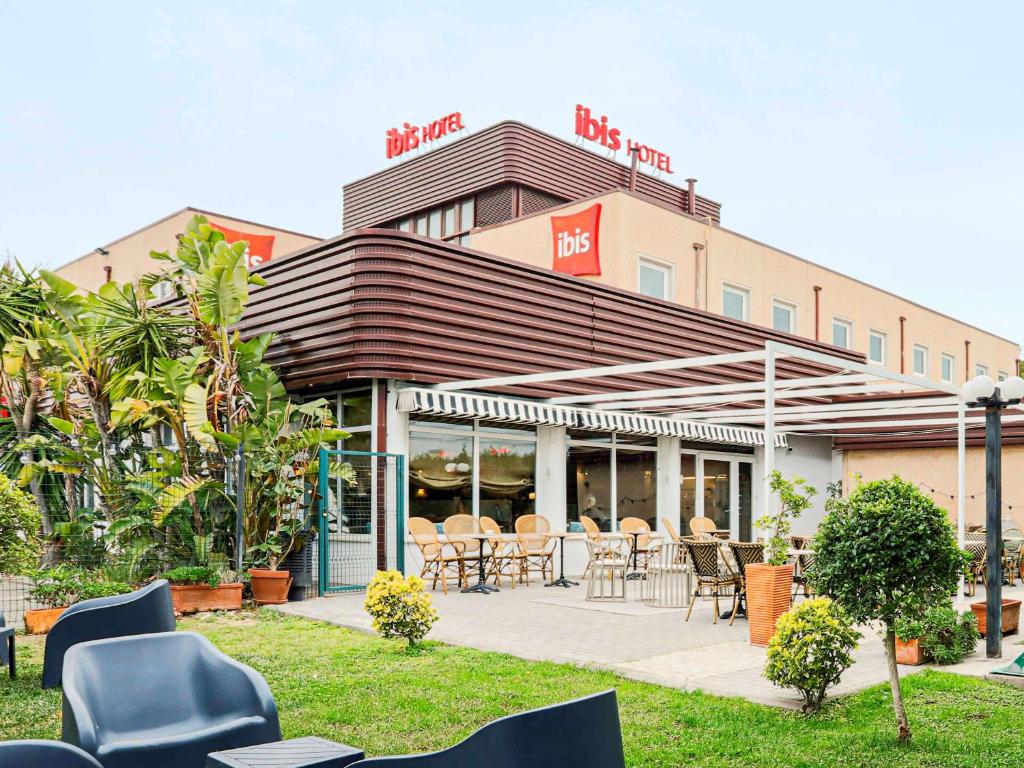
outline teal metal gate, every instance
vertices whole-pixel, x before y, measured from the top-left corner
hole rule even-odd
[[[318,594],[322,596],[331,593],[363,590],[378,570],[393,569],[404,571],[405,457],[398,454],[352,451],[320,450],[320,467],[318,574]]]

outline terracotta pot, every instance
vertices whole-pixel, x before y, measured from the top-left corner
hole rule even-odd
[[[173,606],[176,613],[181,614],[220,610],[241,610],[243,583],[228,583],[219,585],[215,588],[206,584],[190,585],[170,585]]]
[[[749,626],[751,645],[767,645],[776,631],[776,623],[779,617],[790,609],[793,581],[794,566],[790,564],[779,566],[758,563],[747,565],[745,569],[746,587],[746,608]]]
[[[1002,634],[1008,634],[1018,631],[1021,600],[1004,599],[1002,601]],[[986,633],[987,613],[986,601],[971,603],[971,608],[977,619],[979,632],[983,637]]]
[[[291,573],[287,570],[279,571],[274,571],[266,569],[249,569],[251,587],[254,601],[261,604],[282,604],[287,602],[288,594],[292,581]]]
[[[919,643],[919,639],[915,638],[904,642],[897,637],[895,642],[896,660],[898,664],[918,666],[924,663],[924,655]]]
[[[29,610],[24,613],[24,620],[27,634],[47,634],[67,607],[57,607],[57,608]]]

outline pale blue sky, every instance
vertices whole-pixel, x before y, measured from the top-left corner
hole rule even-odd
[[[188,204],[325,237],[340,231],[342,183],[385,167],[383,131],[406,120],[420,122],[459,109],[471,131],[511,117],[571,140],[574,105],[579,101],[607,114],[627,132],[671,153],[677,181],[696,175],[701,192],[723,203],[724,225],[1017,340],[1024,340],[1024,102],[1021,3],[886,2],[672,3],[265,2],[66,3],[0,1],[0,248],[29,263],[58,264]]]

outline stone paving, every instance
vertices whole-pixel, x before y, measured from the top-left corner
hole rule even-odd
[[[758,703],[794,708],[801,704],[793,691],[777,688],[761,676],[766,654],[764,649],[749,645],[747,623],[740,618],[730,627],[727,622],[712,623],[711,600],[697,601],[690,621],[685,623],[685,609],[654,608],[638,600],[638,582],[631,582],[627,603],[594,603],[585,601],[585,586],[570,588],[545,588],[536,581],[529,586],[503,590],[498,594],[433,593],[439,617],[429,637],[451,644],[511,654],[525,659],[551,661],[611,670],[626,677],[686,690],[698,690],[722,696],[740,696]],[[277,608],[284,613],[316,619],[362,631],[372,631],[369,618],[362,608],[364,594],[355,593],[286,604]],[[864,636],[852,667],[845,673],[840,684],[829,692],[833,695],[847,694],[887,681],[886,661],[880,636],[870,628],[862,628]],[[944,669],[976,676],[987,676],[992,666],[1009,661],[1024,649],[1015,635],[1004,639],[1004,661],[985,660],[983,643],[978,646],[980,652],[962,664]],[[1004,590],[1005,596],[1024,597],[1024,586]],[[912,674],[924,667],[901,667],[901,674]],[[981,588],[974,600],[984,599]]]

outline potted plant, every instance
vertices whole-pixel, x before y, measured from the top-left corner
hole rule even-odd
[[[73,569],[62,565],[51,568],[38,570],[32,578],[33,585],[26,600],[45,607],[26,610],[24,616],[26,632],[30,634],[47,634],[63,612],[74,602],[77,591],[77,580]]]
[[[900,619],[896,621],[896,659],[899,664],[917,665],[927,662],[942,664],[955,664],[973,652],[979,636],[977,619],[971,611],[960,613],[949,604],[929,607],[920,618]]]
[[[306,540],[305,522],[314,513],[319,496],[309,490],[318,488],[320,471],[319,464],[320,448],[329,448],[348,435],[345,431],[331,427],[331,415],[325,399],[297,405],[289,402],[264,414],[245,441],[248,450],[245,523],[246,553],[250,561],[249,576],[254,601],[261,604],[278,604],[287,602],[292,577],[288,569],[278,570],[290,553],[299,549]],[[355,475],[350,465],[339,460],[332,461],[327,473],[332,477],[352,483]]]
[[[794,568],[793,564],[788,562],[789,535],[793,521],[812,505],[811,499],[817,492],[802,477],[786,480],[777,470],[771,477],[771,489],[779,498],[779,506],[774,513],[764,515],[756,522],[759,528],[770,532],[765,548],[765,563],[748,564],[745,569],[745,589],[750,637],[750,642],[755,645],[767,645],[775,633],[777,620],[790,609]]]
[[[1002,634],[1010,634],[1018,631],[1021,600],[1002,598]],[[970,607],[977,620],[978,629],[982,637],[987,633],[987,603],[983,601],[970,603]]]
[[[176,613],[181,614],[220,610],[241,610],[243,585],[233,572],[223,572],[207,566],[185,566],[172,569],[163,574],[163,578],[167,579],[171,585],[172,604]]]

